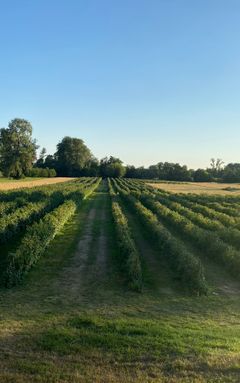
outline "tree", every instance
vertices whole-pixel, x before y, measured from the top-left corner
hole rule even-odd
[[[56,161],[54,156],[52,155],[47,155],[45,158],[44,163],[44,167],[50,168],[51,170],[51,168],[55,169],[56,167]]]
[[[194,181],[199,182],[209,182],[211,179],[211,175],[206,171],[208,170],[202,169],[198,168],[200,169],[198,169],[193,173]]]
[[[211,158],[210,163],[210,169],[208,169],[209,173],[211,173],[213,177],[220,177],[222,173],[224,162],[220,159],[219,158],[217,159]]]
[[[79,176],[83,174],[84,169],[88,167],[92,160],[93,156],[88,148],[81,139],[69,137],[64,137],[62,141],[57,145],[57,150],[55,154],[57,173],[62,176]]]
[[[34,166],[37,167],[43,167],[41,168],[45,167],[44,164],[47,150],[46,152],[46,148],[43,147],[41,151],[40,152],[39,157],[35,163]]]
[[[224,182],[240,182],[240,163],[230,163],[224,168],[222,178]]]
[[[24,177],[27,173],[32,167],[33,163],[36,158],[36,150],[37,148],[36,141],[32,139],[32,128],[31,123],[24,119],[15,118],[9,123],[8,128],[4,128],[0,129],[0,166],[3,172],[6,177],[12,177],[18,179]]]
[[[119,177],[123,177],[125,174],[126,170],[121,160],[112,156],[103,158],[100,162],[100,175],[103,177],[112,177],[114,178]]]

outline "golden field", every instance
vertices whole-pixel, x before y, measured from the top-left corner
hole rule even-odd
[[[236,195],[240,194],[240,184],[219,183],[211,182],[203,182],[199,183],[193,182],[182,182],[177,183],[171,182],[164,182],[154,183],[148,182],[147,184],[155,188],[162,189],[169,192],[175,193],[179,193],[210,194],[221,194]]]
[[[16,181],[18,180],[9,180],[3,181],[3,179],[0,183],[0,190],[4,191],[7,190],[23,188],[29,188],[37,186],[48,185],[65,182],[72,180],[76,178],[66,177],[58,177],[56,178],[47,178],[32,180],[22,180]]]

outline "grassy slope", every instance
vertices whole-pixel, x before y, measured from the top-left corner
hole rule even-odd
[[[0,382],[35,382],[72,382],[225,382],[239,382],[240,364],[240,308],[239,295],[231,292],[208,297],[192,298],[173,290],[172,285],[156,289],[149,279],[142,295],[128,292],[124,285],[124,278],[116,271],[118,254],[116,249],[110,211],[110,201],[105,189],[101,189],[85,202],[79,214],[75,218],[53,242],[45,257],[29,275],[22,286],[12,290],[0,292],[1,315],[0,330],[1,341],[0,368]],[[154,282],[158,277],[158,269],[150,266]],[[151,250],[146,248],[145,242],[136,236],[140,248],[145,247],[143,252]],[[101,251],[103,246],[102,238],[107,238],[105,254]],[[79,269],[79,276],[73,272],[81,262],[84,266]],[[164,285],[171,282],[171,277],[164,279]],[[137,230],[138,223],[131,221],[131,225]],[[150,257],[156,256],[155,252],[152,248]],[[87,249],[87,258],[82,257]],[[77,250],[77,244],[80,240],[81,245]],[[99,254],[106,259],[99,259]]]

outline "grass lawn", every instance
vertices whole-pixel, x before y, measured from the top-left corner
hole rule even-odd
[[[114,238],[114,230],[111,219],[110,200],[105,188],[102,187],[84,203],[80,211],[52,243],[44,257],[29,274],[22,285],[13,289],[0,291],[0,335],[1,339],[0,370],[0,382],[28,383],[57,383],[162,382],[166,383],[239,382],[240,370],[240,313],[239,286],[230,279],[223,279],[220,274],[211,281],[212,287],[211,294],[207,297],[192,297],[185,294],[179,287],[170,273],[160,273],[165,268],[151,243],[147,248],[142,229],[134,217],[128,216],[131,227],[140,230],[135,239],[142,255],[146,254],[144,272],[146,283],[142,294],[134,293],[127,290],[123,273],[119,272],[118,252]]]

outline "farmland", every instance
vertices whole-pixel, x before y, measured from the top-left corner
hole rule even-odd
[[[0,191],[16,189],[28,188],[35,187],[43,185],[49,185],[58,183],[69,182],[70,178],[64,177],[51,178],[33,179],[29,177],[25,178],[27,179],[17,180],[11,180],[4,178],[0,178]]]
[[[240,196],[231,193],[227,195],[187,194],[170,193],[162,188],[154,188],[137,180],[89,178],[85,177],[58,184],[38,186],[33,188],[4,191],[0,192],[0,219],[1,287],[0,291],[1,317],[0,335],[1,339],[0,382],[52,382],[56,383],[91,382],[238,382],[240,371],[240,208]]]
[[[209,182],[163,182],[165,181],[159,182],[152,182],[150,181],[146,183],[155,188],[164,190],[169,192],[178,193],[184,193],[189,194],[187,193],[202,194],[210,194],[214,195],[216,194],[225,195],[240,194],[240,184],[223,183]]]

